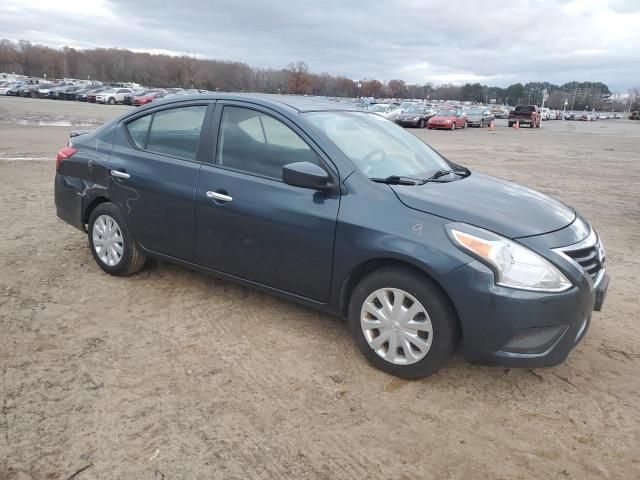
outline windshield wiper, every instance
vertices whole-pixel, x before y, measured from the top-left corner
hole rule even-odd
[[[443,169],[435,172],[432,176],[427,179],[430,180],[436,180],[440,178],[441,177],[451,174],[458,175],[464,177],[469,176],[469,172],[466,168],[465,171],[459,172],[461,171],[447,170]]]
[[[421,185],[425,183],[425,179],[420,179],[409,177],[392,175],[385,178],[369,178],[373,181],[379,183],[383,183],[391,185]]]

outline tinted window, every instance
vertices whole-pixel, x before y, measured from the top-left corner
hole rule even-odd
[[[195,160],[200,133],[207,108],[206,106],[190,106],[156,112],[153,117],[146,148],[147,150],[191,160]]]
[[[146,143],[149,126],[152,116],[153,115],[147,115],[137,119],[127,124],[126,127],[133,141],[138,148],[144,149]]]
[[[253,110],[236,107],[225,107],[223,112],[220,130],[220,135],[216,162],[221,165],[232,169],[280,180],[282,179],[282,167],[287,164],[296,162],[307,161],[318,164],[318,158],[310,147],[292,130],[286,125],[272,117]]]

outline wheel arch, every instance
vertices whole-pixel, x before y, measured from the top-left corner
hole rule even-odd
[[[91,214],[95,209],[98,205],[112,201],[104,196],[97,196],[90,201],[84,210],[82,216],[82,222],[84,225],[88,224]]]
[[[377,270],[387,267],[401,267],[412,271],[426,278],[436,285],[443,295],[448,301],[455,315],[461,334],[462,332],[462,327],[457,309],[450,295],[438,280],[431,274],[424,269],[408,261],[396,258],[386,257],[381,258],[369,259],[354,267],[343,281],[340,294],[340,313],[343,318],[347,318],[350,300],[354,290],[358,284],[364,277]]]

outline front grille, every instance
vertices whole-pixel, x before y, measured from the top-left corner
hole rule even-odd
[[[604,251],[597,235],[593,232],[588,238],[578,244],[560,249],[564,254],[582,267],[586,274],[595,282],[600,272],[604,269],[605,259]]]

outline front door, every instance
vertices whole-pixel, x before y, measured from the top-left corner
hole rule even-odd
[[[334,239],[340,196],[336,193],[327,193],[287,185],[282,180],[282,167],[288,163],[310,161],[330,171],[295,126],[276,114],[268,111],[231,104],[217,106],[215,122],[220,126],[214,164],[202,165],[196,189],[196,251],[197,263],[219,271],[318,301],[328,300],[331,279]]]

